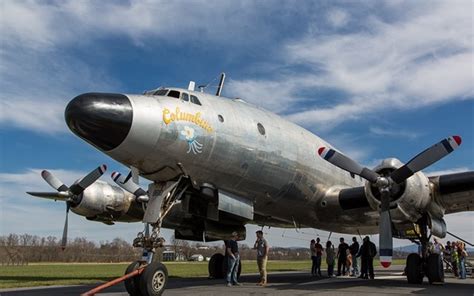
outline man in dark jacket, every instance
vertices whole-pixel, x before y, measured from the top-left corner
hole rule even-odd
[[[361,275],[358,277],[361,278],[368,279],[370,276],[370,279],[374,279],[373,259],[377,253],[375,244],[373,244],[370,240],[368,236],[367,236],[363,239],[363,243],[356,257],[361,257]]]
[[[357,254],[359,251],[359,244],[356,237],[353,237],[352,239],[353,243],[349,246],[350,253],[352,256],[352,271],[351,276],[357,277],[359,274],[358,263]]]
[[[337,255],[338,259],[338,271],[337,276],[341,276],[341,265],[342,267],[342,275],[346,275],[346,270],[347,252],[348,248],[349,250],[349,246],[348,244],[344,242],[344,238],[340,238],[340,243],[338,249]]]

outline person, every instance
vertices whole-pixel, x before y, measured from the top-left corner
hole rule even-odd
[[[321,271],[321,264],[323,249],[322,245],[320,243],[320,239],[319,236],[316,240],[315,246],[316,254],[316,267],[314,275],[318,275],[320,277],[322,276]]]
[[[351,244],[349,248],[352,259],[352,269],[351,276],[357,277],[358,275],[359,277],[358,263],[357,256],[356,256],[359,251],[359,249],[360,247],[356,237],[353,237],[352,239],[353,243]]]
[[[451,242],[449,241],[448,240],[444,249],[444,256],[447,267],[446,267],[448,271],[450,269],[452,272],[452,267],[450,267],[451,261]]]
[[[337,276],[341,276],[341,266],[342,268],[342,275],[346,276],[346,267],[347,255],[346,251],[347,251],[349,247],[347,243],[344,242],[344,238],[340,238],[340,243],[338,247],[337,255],[338,259],[338,269]]]
[[[466,273],[466,267],[465,262],[468,255],[468,254],[465,248],[465,244],[462,242],[458,241],[459,249],[458,247],[459,263],[459,278],[462,279],[466,279],[467,274]]]
[[[352,256],[350,252],[350,249],[347,249],[346,252],[346,268],[349,273],[350,273],[350,272],[352,265],[353,259],[352,261]]]
[[[361,257],[361,273],[359,277],[360,278],[368,279],[370,275],[370,279],[374,279],[373,259],[376,255],[377,253],[375,244],[373,244],[368,236],[367,236],[363,238],[363,243],[359,250],[358,254],[355,256],[360,257]]]
[[[266,267],[268,259],[269,247],[267,240],[263,237],[263,233],[261,230],[257,231],[256,230],[256,234],[257,238],[253,248],[257,250],[257,263],[260,275],[260,282],[256,285],[265,286],[267,285],[267,274]]]
[[[313,238],[310,242],[310,249],[312,264],[311,271],[311,275],[314,276],[316,275],[316,259],[317,253],[316,248],[315,246],[316,242]]]
[[[234,231],[232,234],[231,239],[227,242],[226,249],[226,253],[228,258],[228,262],[227,277],[226,276],[227,283],[228,288],[233,285],[241,285],[237,280],[237,276],[239,263],[240,259],[237,242],[238,238],[238,233]]]
[[[431,246],[431,248],[430,252],[433,254],[438,254],[442,257],[440,258],[443,259],[444,247],[439,241],[437,238],[434,238],[434,242]]]
[[[326,246],[326,261],[328,268],[327,273],[328,271],[328,277],[332,277],[334,272],[335,258],[335,251],[331,241],[327,241]]]
[[[458,269],[459,263],[458,246],[456,242],[452,242],[451,249],[451,262],[454,276],[457,277],[459,276]]]

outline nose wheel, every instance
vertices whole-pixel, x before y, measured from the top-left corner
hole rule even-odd
[[[139,288],[140,282],[141,274],[140,274],[136,276],[128,279],[124,281],[124,284],[127,291],[131,296],[142,296],[142,295]],[[125,272],[125,274],[129,274],[138,269],[141,267],[142,263],[141,261],[133,261],[127,268]]]
[[[146,266],[140,278],[139,282],[139,286],[141,295],[146,296],[158,296],[162,294],[166,288],[168,281],[168,272],[166,266],[159,262],[153,262]]]

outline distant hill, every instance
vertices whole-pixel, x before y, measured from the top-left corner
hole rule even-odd
[[[396,247],[395,246],[394,251],[405,253],[414,253],[418,252],[418,245],[414,244],[410,244],[412,245],[409,245],[401,247]],[[474,255],[474,248],[467,248],[467,252],[468,252],[470,256]]]

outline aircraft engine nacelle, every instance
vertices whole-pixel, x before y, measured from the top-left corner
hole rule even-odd
[[[71,203],[71,210],[76,214],[84,216],[90,220],[105,222],[110,222],[115,221],[126,215],[135,199],[133,195],[116,186],[112,186],[105,182],[97,181],[86,188],[79,198]]]
[[[393,222],[398,223],[402,223],[407,221],[415,222],[421,217],[421,213],[425,212],[430,203],[431,199],[430,191],[429,180],[422,172],[418,172],[399,185],[394,185],[392,189],[393,197],[391,201],[391,209],[390,213]],[[374,168],[374,171],[381,175],[387,176],[393,171],[403,165],[398,159],[392,158],[384,160],[380,165]],[[365,193],[370,206],[375,210],[379,210],[380,204],[380,193],[376,187],[367,182],[365,186]]]

